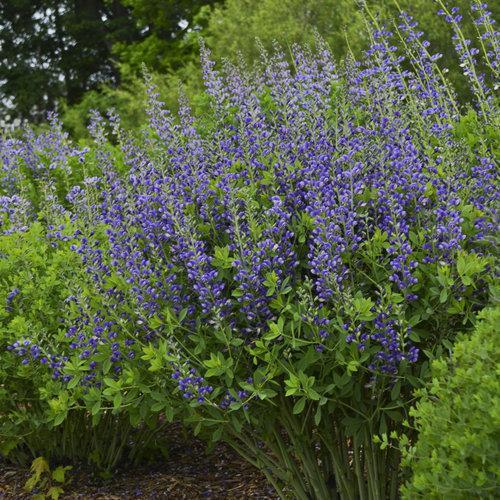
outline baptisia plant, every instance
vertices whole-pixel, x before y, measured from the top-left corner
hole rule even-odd
[[[217,70],[205,45],[201,50],[208,112],[200,119],[192,115],[187,98],[181,100],[178,118],[164,109],[153,85],[149,84],[149,125],[138,138],[125,133],[117,117],[93,116],[90,129],[95,141],[92,162],[98,173],[69,192],[76,230],[72,247],[86,267],[89,285],[75,292],[71,324],[66,335],[72,342],[60,374],[91,403],[92,412],[100,413],[101,398],[112,400],[116,410],[127,407],[137,419],[151,411],[184,418],[196,432],[225,441],[264,473],[281,497],[363,499],[397,498],[400,480],[398,449],[374,443],[377,434],[402,433],[415,390],[429,378],[428,362],[449,349],[456,333],[472,326],[476,312],[490,300],[492,241],[496,225],[496,154],[498,150],[498,105],[484,78],[466,66],[478,100],[465,117],[434,56],[411,18],[403,14],[393,33],[375,24],[371,29],[372,44],[362,60],[335,65],[327,46],[318,38],[316,50],[293,46],[291,64],[278,47],[274,53],[262,52],[261,63],[254,69],[227,63]],[[480,44],[492,72],[498,69],[498,36],[494,33]],[[477,29],[490,33],[492,21],[484,15]]]
[[[51,462],[69,462],[89,463],[102,474],[108,475],[118,463],[135,462],[163,451],[164,443],[157,441],[155,434],[163,428],[159,413],[140,411],[133,405],[121,404],[118,398],[99,394],[96,398],[88,383],[95,381],[91,374],[83,374],[79,380],[69,374],[71,363],[69,354],[79,345],[71,336],[71,318],[76,306],[74,296],[87,286],[88,279],[81,259],[70,247],[75,232],[69,202],[64,199],[70,187],[92,169],[91,161],[85,159],[86,151],[75,149],[56,118],[52,115],[49,130],[36,135],[30,129],[20,133],[18,138],[0,138],[0,457],[11,462],[27,465],[41,455]],[[146,400],[144,408],[152,407],[152,402]]]

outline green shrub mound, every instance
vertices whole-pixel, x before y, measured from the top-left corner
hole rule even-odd
[[[434,377],[430,386],[421,392],[421,399],[411,413],[414,418],[420,436],[406,458],[413,469],[413,478],[403,489],[403,498],[445,498],[449,499],[476,498],[500,498],[499,476],[500,472],[500,350],[497,336],[500,329],[500,307],[481,312],[481,319],[472,335],[457,342],[450,362],[440,358],[432,363],[432,370]]]

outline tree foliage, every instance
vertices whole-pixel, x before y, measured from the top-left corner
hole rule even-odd
[[[15,118],[39,121],[45,118],[47,111],[55,108],[57,101],[64,97],[70,105],[76,103],[85,92],[98,87],[101,82],[119,83],[119,75],[111,57],[111,48],[116,41],[131,42],[138,34],[130,16],[129,10],[116,0],[111,1],[101,0],[14,0],[0,3],[0,16],[2,59],[0,70],[0,87],[2,98],[1,112],[5,121]]]
[[[137,75],[141,70],[143,64],[157,72],[163,72],[174,71],[183,66],[193,53],[193,47],[183,41],[185,33],[199,28],[193,20],[201,7],[213,4],[216,0],[122,0],[123,4],[130,8],[135,21],[140,30],[141,36],[131,44],[126,41],[116,44],[114,48],[115,55],[119,58],[122,72],[127,75],[133,74]]]

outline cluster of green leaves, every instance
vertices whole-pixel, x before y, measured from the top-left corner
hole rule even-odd
[[[478,323],[473,333],[456,342],[450,359],[440,358],[432,363],[432,380],[425,389],[418,391],[419,401],[410,413],[418,434],[417,442],[406,449],[404,464],[412,467],[412,478],[402,490],[404,498],[454,498],[458,499],[477,498],[497,498],[500,493],[500,453],[498,445],[500,441],[500,350],[497,337],[500,332],[500,308],[485,309],[480,315]]]
[[[44,413],[45,399],[57,394],[61,389],[60,385],[52,382],[46,369],[39,365],[25,366],[7,350],[8,346],[21,339],[31,337],[36,331],[36,338],[51,345],[65,340],[61,322],[61,306],[69,293],[68,284],[75,272],[75,256],[66,250],[53,250],[45,237],[45,230],[41,223],[34,223],[27,232],[0,236],[0,252],[2,256],[0,263],[0,348],[0,451],[5,455],[21,444],[19,451],[19,460],[46,439],[48,443],[53,436],[48,433]],[[16,288],[20,292],[9,304],[6,297]]]
[[[44,500],[49,497],[52,500],[57,500],[64,492],[63,487],[67,481],[66,472],[73,468],[70,466],[60,466],[51,471],[49,464],[44,457],[38,457],[31,463],[31,472],[32,474],[25,484],[25,489],[29,494],[35,490],[42,491],[33,495],[34,500]]]
[[[152,452],[166,454],[165,443],[155,436],[163,427],[157,420],[161,409],[172,419],[161,390],[162,382],[158,379],[153,382],[141,374],[137,367],[127,369],[119,382],[104,373],[104,387],[87,390],[78,384],[89,371],[82,360],[77,359],[67,364],[66,372],[73,377],[69,384],[54,378],[50,363],[50,354],[68,352],[69,339],[65,335],[69,320],[75,312],[73,305],[65,299],[87,288],[87,280],[78,255],[69,249],[69,243],[47,238],[46,224],[40,221],[33,223],[27,231],[0,235],[0,392],[0,454],[17,463],[26,463],[42,454],[52,461],[71,460],[92,463],[97,469],[106,473],[122,460],[136,462]],[[27,337],[32,344],[43,346],[38,358],[25,365],[20,358],[7,349],[16,341],[22,344]],[[68,220],[59,220],[67,224],[62,236],[69,236],[73,230]],[[7,297],[14,289],[20,292],[9,302]],[[39,363],[45,355],[49,360],[46,364]]]

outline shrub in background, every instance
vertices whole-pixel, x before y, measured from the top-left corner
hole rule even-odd
[[[500,332],[500,308],[484,310],[479,317],[479,321],[471,335],[456,342],[451,359],[434,360],[431,367],[433,379],[431,383],[418,393],[419,401],[410,413],[418,434],[418,439],[406,452],[404,463],[412,467],[412,479],[402,490],[404,498],[497,498],[500,493],[498,479],[500,475],[500,453],[498,445],[500,441],[500,350],[497,339]]]

